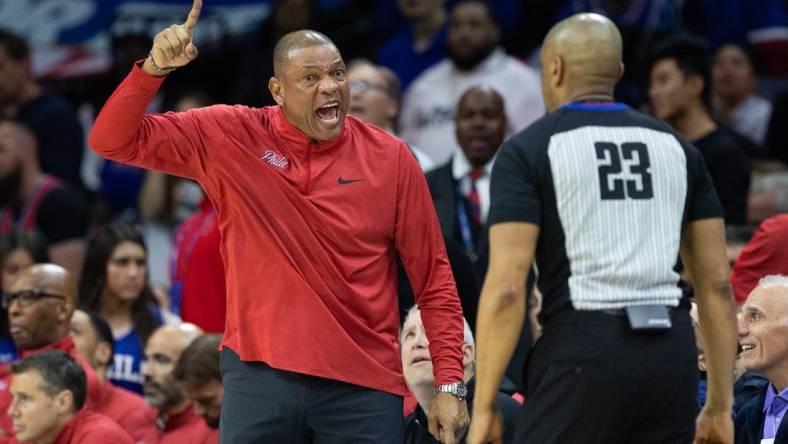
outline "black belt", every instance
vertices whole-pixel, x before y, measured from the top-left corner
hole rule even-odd
[[[624,308],[621,308],[617,309],[611,309],[595,310],[595,311],[606,314],[610,315],[619,316],[626,316],[626,312]],[[668,311],[668,313],[672,315],[673,313],[678,307],[666,307]]]

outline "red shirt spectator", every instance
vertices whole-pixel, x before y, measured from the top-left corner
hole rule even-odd
[[[193,323],[207,332],[216,333],[224,332],[226,311],[224,266],[220,250],[221,236],[216,212],[208,199],[203,199],[201,210],[187,219],[176,232],[173,250],[173,300],[180,298],[181,316],[184,321]]]
[[[53,444],[133,444],[135,443],[123,429],[114,421],[87,408],[83,408],[72,418],[65,424]],[[12,439],[11,444],[20,444],[20,442]]]
[[[156,422],[159,427],[154,430],[153,434],[149,434],[146,442],[150,442],[160,444],[217,444],[219,441],[219,430],[209,428],[201,417],[195,414],[193,408],[190,404],[189,407],[181,413],[173,415],[163,424],[155,418],[155,412],[152,410],[148,410],[153,413],[151,419]]]
[[[778,274],[788,274],[788,213],[768,218],[762,223],[736,261],[732,271],[731,280],[737,304],[743,303],[749,294],[757,285],[759,280],[767,275]]]
[[[109,380],[105,380],[102,385],[101,397],[94,409],[114,421],[133,438],[136,443],[153,444],[157,441],[145,439],[156,433],[155,420],[155,412],[145,402],[142,396],[112,384]]]
[[[70,336],[66,336],[60,342],[32,350],[21,350],[21,359],[44,351],[55,350],[60,350],[64,352],[80,363],[86,375],[87,383],[87,397],[85,406],[90,409],[97,410],[95,407],[101,404],[101,400],[104,396],[102,384],[91,367],[78,353]],[[5,436],[14,436],[11,417],[8,414],[8,410],[13,400],[9,388],[12,375],[9,370],[9,366],[7,365],[0,368],[0,436],[5,432]]]

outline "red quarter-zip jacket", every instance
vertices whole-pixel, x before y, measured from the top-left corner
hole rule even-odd
[[[218,444],[219,440],[219,433],[218,429],[212,429],[208,427],[203,419],[195,413],[192,405],[189,405],[183,412],[170,416],[161,430],[158,430],[158,439],[157,444]]]
[[[133,439],[119,426],[114,421],[107,417],[93,411],[88,408],[83,408],[73,417],[64,424],[53,444],[134,444]],[[23,444],[15,439],[11,439],[11,444]]]
[[[157,441],[148,438],[156,435],[155,412],[145,402],[143,397],[122,387],[113,385],[109,380],[103,380],[102,385],[102,399],[95,405],[94,410],[99,413],[114,421],[138,444],[155,444]]]
[[[348,115],[340,136],[332,141],[315,141],[290,124],[279,107],[254,108],[219,105],[177,113],[144,116],[144,111],[163,79],[147,75],[137,64],[109,99],[96,120],[88,142],[99,155],[113,160],[198,180],[218,212],[227,287],[227,320],[222,344],[239,354],[241,360],[262,361],[275,368],[337,380],[400,395],[406,393],[397,338],[400,315],[396,291],[396,250],[401,255],[424,319],[437,385],[462,381],[462,313],[437,218],[423,174],[405,143],[381,129]]]

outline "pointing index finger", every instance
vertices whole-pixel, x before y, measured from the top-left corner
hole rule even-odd
[[[194,0],[192,8],[187,17],[186,21],[184,22],[184,26],[188,32],[192,32],[197,23],[201,10],[202,4],[202,0]]]

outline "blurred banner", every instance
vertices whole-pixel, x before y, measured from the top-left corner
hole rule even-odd
[[[9,29],[27,39],[33,51],[33,68],[37,76],[47,78],[62,78],[99,73],[109,69],[112,56],[112,42],[127,37],[151,36],[170,24],[183,22],[192,4],[190,0],[0,0],[0,27]],[[269,13],[272,0],[212,0],[203,7],[200,23],[194,38],[202,51],[256,30]]]

